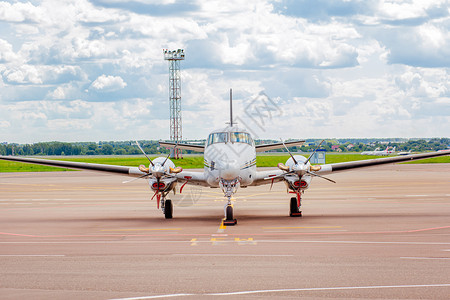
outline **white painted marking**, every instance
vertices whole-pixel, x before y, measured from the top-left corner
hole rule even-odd
[[[430,195],[419,195],[415,194],[417,195],[405,195],[405,197],[427,197]]]
[[[313,243],[320,243],[341,244],[339,243],[346,244],[394,244],[415,245],[450,245],[450,243],[446,242],[399,242],[395,241],[389,242],[367,241],[307,241],[285,240],[258,240],[258,243]]]
[[[207,256],[212,257],[210,256],[217,257],[292,257],[295,255],[269,255],[271,254],[265,255],[245,254],[172,254],[172,256],[200,256],[204,257]]]
[[[121,240],[119,241],[46,241],[24,242],[0,242],[0,244],[106,244],[127,243],[131,244],[158,243],[191,243],[191,240],[182,240],[178,241],[172,240],[159,240],[137,241],[131,241]],[[255,240],[259,243],[319,243],[342,244],[391,244],[414,245],[450,245],[450,242],[387,242],[365,241],[311,241],[277,240]],[[227,242],[234,243],[234,240],[224,240],[220,242]],[[203,241],[196,241],[202,243],[210,243],[210,240]]]
[[[446,258],[442,257],[399,257],[402,259],[407,259],[424,260],[450,260],[450,257]]]
[[[28,255],[0,255],[0,257],[65,257],[65,255],[35,255],[32,254]]]
[[[148,296],[127,298],[123,298],[111,299],[112,300],[135,300],[154,299],[168,297],[196,296],[220,296],[243,295],[249,294],[268,293],[293,292],[312,291],[340,290],[350,290],[373,289],[381,289],[404,288],[416,288],[443,287],[450,287],[450,284],[424,284],[422,285],[402,285],[380,286],[365,286],[343,287],[333,287],[311,288],[282,289],[262,290],[243,291],[233,292],[214,293],[196,294],[168,294],[164,295]]]
[[[136,300],[153,299],[173,297],[193,296],[196,294],[167,294],[165,295],[148,296],[138,297],[126,298],[122,298],[110,299],[113,300]]]

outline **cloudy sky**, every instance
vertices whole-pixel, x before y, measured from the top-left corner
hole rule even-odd
[[[228,119],[228,90],[233,87],[234,109],[240,125],[247,125],[259,138],[404,137],[450,137],[450,12],[448,0],[235,0],[223,1],[133,0],[54,0],[0,1],[0,141],[27,143],[42,141],[80,141],[158,139],[169,139],[168,65],[163,56],[163,49],[185,49],[186,59],[182,63],[182,83],[183,139],[203,139],[213,128],[222,127]]]

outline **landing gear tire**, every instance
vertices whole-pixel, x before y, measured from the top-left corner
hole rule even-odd
[[[173,215],[173,208],[172,201],[170,200],[165,200],[164,213],[166,219],[172,219]]]
[[[237,220],[235,219],[233,219],[233,207],[231,205],[227,205],[226,210],[226,216],[224,222],[223,220],[223,225],[228,226],[233,226],[237,224]]]
[[[297,199],[296,197],[292,197],[290,200],[290,217],[302,217],[302,213],[297,205]]]

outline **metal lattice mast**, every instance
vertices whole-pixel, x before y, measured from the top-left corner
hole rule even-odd
[[[180,66],[180,61],[184,60],[185,54],[183,49],[180,49],[171,51],[164,50],[164,59],[169,61],[169,95],[170,117],[170,139],[174,142],[181,142],[182,138],[182,128],[181,105],[181,89]],[[171,157],[176,159],[181,158],[181,149],[177,149],[173,152],[171,152]]]

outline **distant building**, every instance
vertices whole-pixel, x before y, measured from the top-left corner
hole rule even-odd
[[[341,150],[339,147],[339,145],[332,145],[331,148],[332,151],[337,151]]]

